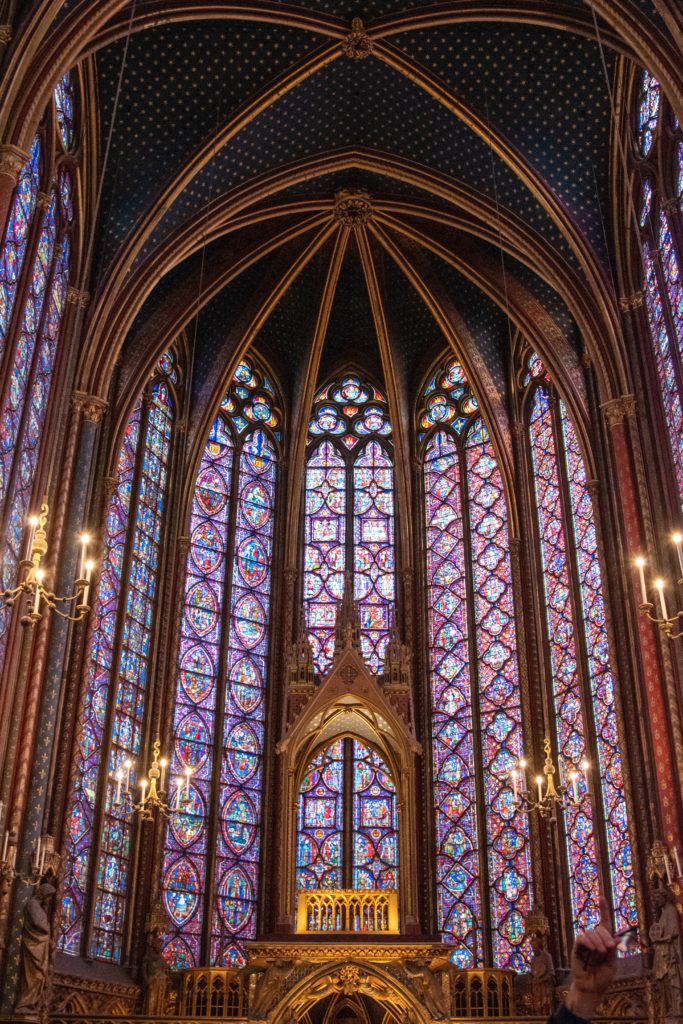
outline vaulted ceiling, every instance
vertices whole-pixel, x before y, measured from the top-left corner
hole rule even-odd
[[[599,21],[600,47],[590,7],[576,0],[507,3],[465,0],[430,5],[406,0],[313,0],[293,6],[274,2],[191,4],[185,0],[140,0],[102,26],[94,43],[101,153],[109,148],[94,263],[95,327],[99,316],[103,368],[111,356],[106,340],[124,336],[121,389],[183,328],[194,344],[193,395],[209,400],[243,344],[253,343],[272,364],[291,403],[350,358],[393,383],[404,415],[409,415],[420,378],[447,343],[459,347],[470,368],[504,405],[512,333],[519,327],[558,365],[575,362],[586,336],[608,336],[611,316],[594,297],[612,287],[610,209],[612,124],[610,90],[616,94],[619,58],[635,57],[609,26]],[[339,192],[353,193],[357,207],[352,224],[339,210]],[[648,0],[642,0],[639,17],[659,25]],[[364,19],[356,37],[350,37],[352,17]]]

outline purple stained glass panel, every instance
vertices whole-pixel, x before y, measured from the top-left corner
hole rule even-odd
[[[58,125],[63,146],[67,150],[72,149],[74,138],[74,90],[71,72],[67,72],[58,83],[54,91],[55,106]]]
[[[597,743],[600,782],[617,930],[637,925],[637,914],[631,845],[615,704],[614,683],[611,667],[602,584],[592,499],[587,486],[585,467],[577,436],[564,404],[560,402],[560,407],[577,563],[590,677],[590,685]]]
[[[524,921],[531,908],[531,866],[528,819],[526,813],[516,808],[509,775],[523,756],[522,716],[506,507],[502,480],[492,444],[485,426],[480,421],[473,423],[466,441],[467,484],[471,544],[472,576],[482,757],[486,814],[490,911],[494,967],[525,970],[521,949],[524,938]]]
[[[557,448],[551,405],[546,391],[539,387],[533,397],[529,427],[544,585],[547,623],[552,673],[558,745],[563,777],[575,770],[579,775],[580,804],[569,806],[564,812],[568,860],[570,869],[570,889],[575,928],[582,929],[594,927],[599,918],[597,895],[598,869],[592,807],[580,765],[587,756],[581,682],[578,665],[577,631],[582,626],[575,621],[572,602],[568,543],[564,523]]]
[[[330,441],[326,439],[313,451],[307,462],[305,502],[304,597],[307,629],[317,671],[325,672],[331,664],[334,651],[334,635],[337,605],[342,596],[344,583],[346,529],[346,472],[344,460]]]
[[[259,862],[263,748],[265,717],[265,682],[267,674],[276,463],[275,448],[265,432],[258,428],[245,439],[240,455],[228,643],[228,685],[225,696],[223,747],[220,777],[220,803],[210,944],[212,965],[241,965],[247,962],[243,942],[255,936]]]
[[[342,866],[343,838],[343,740],[339,739],[329,747],[318,754],[307,767],[299,790],[297,844],[297,889],[343,889]]]
[[[93,610],[93,634],[90,648],[80,733],[77,749],[75,781],[71,797],[68,824],[64,888],[58,945],[64,952],[77,954],[81,951],[99,775],[104,739],[104,725],[109,698],[119,596],[121,588],[124,553],[131,506],[132,488],[137,448],[139,443],[142,403],[139,399],[127,424],[117,460],[115,472],[116,487],[107,507],[104,537],[104,549],[99,584]]]
[[[164,954],[172,968],[195,967],[201,964],[202,912],[207,883],[206,873],[209,850],[209,816],[212,785],[221,637],[221,613],[226,573],[226,558],[233,458],[233,443],[223,418],[218,416],[212,427],[197,476],[190,523],[190,547],[187,560],[174,718],[174,745],[171,763],[171,778],[183,778],[186,767],[192,769],[190,801],[181,805],[181,810],[171,816],[167,833],[162,878],[165,907],[172,924],[165,938]]]
[[[353,863],[352,881],[354,890],[381,889],[398,890],[398,817],[395,785],[387,765],[375,750],[354,739],[353,746]]]
[[[127,799],[115,804],[116,771],[125,771],[125,761],[139,758],[147,686],[159,558],[170,455],[173,418],[173,404],[166,381],[155,381],[147,411],[136,505],[128,583],[122,626],[122,638],[117,675],[114,685],[113,725],[107,764],[104,813],[96,870],[96,893],[91,951],[92,957],[119,962],[121,957],[129,878],[130,847],[132,836],[132,821]],[[130,784],[135,787],[138,776],[134,766]]]
[[[377,441],[371,441],[355,459],[353,473],[354,495],[354,594],[359,614],[363,657],[374,672],[381,671],[391,623],[390,619],[395,599],[394,497],[392,459]]]
[[[7,334],[15,300],[17,287],[24,262],[29,230],[35,210],[41,173],[41,148],[40,141],[37,136],[31,148],[29,158],[20,173],[7,225],[0,255],[0,366],[2,365]],[[3,367],[3,372],[9,372]]]
[[[424,466],[427,562],[429,649],[432,707],[432,744],[437,862],[437,900],[439,928],[445,940],[455,946],[452,959],[458,967],[467,968],[482,962],[481,897],[478,865],[480,846],[477,824],[471,676],[468,641],[469,631],[467,610],[461,465],[457,441],[451,434],[439,430],[427,444]]]
[[[646,70],[642,80],[639,105],[638,122],[639,141],[642,154],[647,157],[651,149],[658,123],[660,102],[660,85],[657,79]]]

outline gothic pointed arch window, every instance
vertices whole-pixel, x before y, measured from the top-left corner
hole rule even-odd
[[[683,133],[677,120],[672,116],[657,79],[646,71],[642,75],[638,106],[636,179],[642,184],[638,204],[643,275],[643,291],[652,344],[652,353],[660,388],[662,408],[668,434],[671,457],[680,502],[683,507],[683,282],[681,276],[683,261],[683,224],[681,220],[681,194],[683,187]]]
[[[362,654],[374,673],[381,672],[395,599],[395,513],[393,455],[386,397],[381,391],[355,374],[346,374],[318,391],[315,397],[314,412],[309,425],[305,485],[304,601],[306,630],[312,648],[316,672],[327,672],[333,660],[336,613],[347,579],[351,580],[360,620]]]
[[[106,506],[101,574],[93,608],[93,627],[88,656],[76,765],[67,820],[65,877],[58,947],[66,952],[119,963],[124,950],[124,932],[130,887],[133,820],[130,795],[117,800],[117,772],[127,776],[134,791],[143,735],[156,616],[161,552],[166,525],[173,429],[178,403],[176,392],[179,372],[172,352],[165,353],[130,415],[121,440],[111,480],[113,489]]]
[[[395,783],[390,769],[380,753],[365,743],[353,737],[343,737],[320,750],[305,768],[299,790],[297,822],[297,847],[296,880],[297,889],[398,890],[398,802]]]
[[[523,752],[520,690],[507,511],[502,478],[489,432],[463,368],[455,358],[439,366],[424,388],[418,422],[418,439],[423,465],[435,827],[436,835],[438,924],[445,941],[453,943],[452,961],[463,968],[490,963],[498,967],[523,968],[522,946],[525,917],[531,906],[532,881],[527,817],[515,806],[509,776]]]
[[[537,530],[537,546],[543,581],[546,616],[545,646],[548,654],[557,747],[562,777],[567,778],[572,771],[579,772],[580,803],[564,811],[564,828],[571,905],[576,929],[593,928],[599,917],[598,892],[611,893],[618,929],[637,923],[631,842],[618,726],[616,689],[606,623],[606,606],[593,499],[578,435],[563,400],[556,393],[541,360],[533,352],[527,356],[521,382],[523,391]],[[587,773],[580,768],[585,759],[594,767]]]
[[[260,831],[266,692],[269,670],[272,565],[278,454],[281,418],[272,381],[248,358],[239,365],[210,430],[197,475],[191,512],[173,728],[172,776],[183,778],[189,768],[191,775],[180,811],[171,815],[166,835],[162,877],[163,902],[171,925],[165,939],[164,956],[176,970],[206,964],[239,966],[245,962],[244,942],[255,936],[259,875]]]
[[[33,142],[27,162],[20,171],[0,251],[0,473],[0,590],[16,584],[25,524],[36,485],[44,423],[48,413],[72,262],[74,223],[76,105],[74,84],[68,74],[56,87],[54,99]],[[11,617],[10,609],[0,610],[0,669],[4,660]],[[63,130],[58,112],[59,96],[67,97],[61,105],[68,108],[69,131]]]

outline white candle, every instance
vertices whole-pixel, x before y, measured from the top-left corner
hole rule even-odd
[[[518,800],[518,790],[517,771],[512,769],[511,776],[513,787],[513,795],[515,804]]]
[[[41,849],[42,841],[40,837],[38,837],[35,846],[34,851],[34,855],[38,873],[40,873],[41,867]]]
[[[180,809],[181,801],[181,794],[184,782],[183,778],[179,777],[176,781],[177,790],[176,794],[175,809],[178,810]]]
[[[37,583],[35,593],[35,598],[33,610],[34,614],[38,614],[40,606],[40,602],[43,582],[45,574],[42,569],[38,569],[35,574]]]
[[[541,776],[537,776],[536,781],[538,789],[538,802],[541,803],[543,802],[542,788],[543,780]]]
[[[655,582],[655,586],[659,594],[660,605],[661,609],[662,618],[666,620],[668,619],[667,608],[664,593],[664,588],[665,584],[663,579],[659,578]]]
[[[2,854],[2,863],[6,862],[7,856],[7,852],[9,836],[9,832],[6,830],[4,834],[4,838]]]
[[[664,860],[667,879],[668,884],[672,884],[672,878],[670,862],[668,855],[664,853]]]
[[[191,768],[187,767],[185,770],[186,782],[186,799],[189,800],[190,798],[190,782],[192,771],[191,773]]]
[[[39,520],[37,516],[31,516],[28,520],[28,524],[26,532],[26,544],[25,559],[30,561],[32,557],[33,542],[36,529],[39,524]]]
[[[578,782],[578,776],[576,772],[572,771],[569,776],[570,780],[572,784],[573,800],[576,805],[579,801]]]
[[[520,776],[520,786],[521,792],[523,795],[526,791],[526,775],[527,763],[525,759],[521,759],[519,762]]]
[[[162,758],[159,763],[161,768],[160,785],[160,791],[164,792],[166,770],[168,761],[164,758]]]
[[[638,569],[641,595],[641,604],[647,604],[647,591],[645,581],[644,568],[646,563],[644,557],[639,557],[634,561]]]
[[[133,764],[131,760],[127,759],[124,764],[126,771],[126,791],[130,790],[131,769],[132,771]]]
[[[675,846],[673,849],[673,856],[676,867],[676,876],[680,879],[682,874],[678,851]]]
[[[115,800],[115,805],[119,805],[121,801],[121,792],[123,777],[122,770],[118,769],[115,776],[117,781],[117,786]]]
[[[79,579],[85,579],[85,568],[87,560],[88,549],[91,539],[89,534],[83,533],[80,538],[81,550],[79,573]]]
[[[0,825],[2,822],[3,815],[4,809],[4,804],[1,800],[0,803]]]
[[[673,533],[672,539],[676,547],[681,575],[683,579],[683,535],[679,532]]]
[[[143,779],[140,784],[142,792],[141,799],[141,806],[144,807],[147,797],[146,790],[148,785],[147,780]]]

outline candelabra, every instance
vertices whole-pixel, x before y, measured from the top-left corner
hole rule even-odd
[[[139,801],[134,799],[131,787],[131,779],[135,766],[131,759],[124,760],[123,765],[115,770],[113,777],[116,787],[114,806],[121,807],[124,797],[128,798],[132,810],[140,815],[141,820],[148,821],[153,820],[154,812],[158,810],[167,817],[171,814],[183,812],[190,803],[190,786],[192,771],[188,766],[183,775],[176,780],[176,793],[171,805],[166,800],[167,793],[165,789],[168,760],[160,756],[160,742],[157,738],[153,746],[152,761],[146,775],[139,783],[141,793]]]
[[[0,599],[11,608],[22,594],[29,597],[27,614],[22,618],[22,623],[32,626],[42,618],[41,607],[50,609],[63,618],[79,623],[90,611],[87,601],[94,563],[87,555],[91,539],[87,533],[81,536],[81,553],[79,573],[74,585],[74,593],[67,596],[60,596],[47,589],[44,583],[46,575],[42,562],[48,550],[46,531],[48,505],[43,502],[39,515],[31,516],[28,521],[25,548],[26,557],[20,562],[21,577],[18,585],[0,592]]]
[[[670,640],[674,640],[683,636],[683,628],[677,628],[682,625],[683,611],[678,611],[670,615],[665,592],[667,585],[666,581],[661,577],[654,578],[653,585],[658,595],[660,615],[655,614],[655,603],[649,600],[645,574],[646,560],[641,556],[635,559],[635,565],[638,570],[641,600],[640,609],[650,621],[657,625],[665,636]],[[676,582],[676,586],[683,587],[683,534],[677,532],[672,535],[671,539],[676,548],[681,576]]]
[[[0,857],[0,880],[6,885],[18,879],[25,885],[36,887],[48,874],[56,879],[59,875],[62,863],[62,856],[55,851],[54,837],[46,834],[36,840],[31,856],[29,873],[25,875],[16,870],[17,844],[17,837],[16,833],[5,830],[2,845],[2,853]]]
[[[546,737],[544,741],[545,758],[542,775],[535,775],[537,798],[531,797],[527,783],[527,762],[521,759],[511,773],[515,805],[529,813],[538,812],[540,816],[554,822],[557,818],[556,812],[558,807],[566,808],[572,806],[579,806],[583,798],[580,783],[580,778],[588,772],[589,764],[585,759],[580,764],[581,772],[573,769],[567,774],[568,784],[559,783],[555,785],[555,775],[560,773],[556,769],[552,757],[550,740]]]

